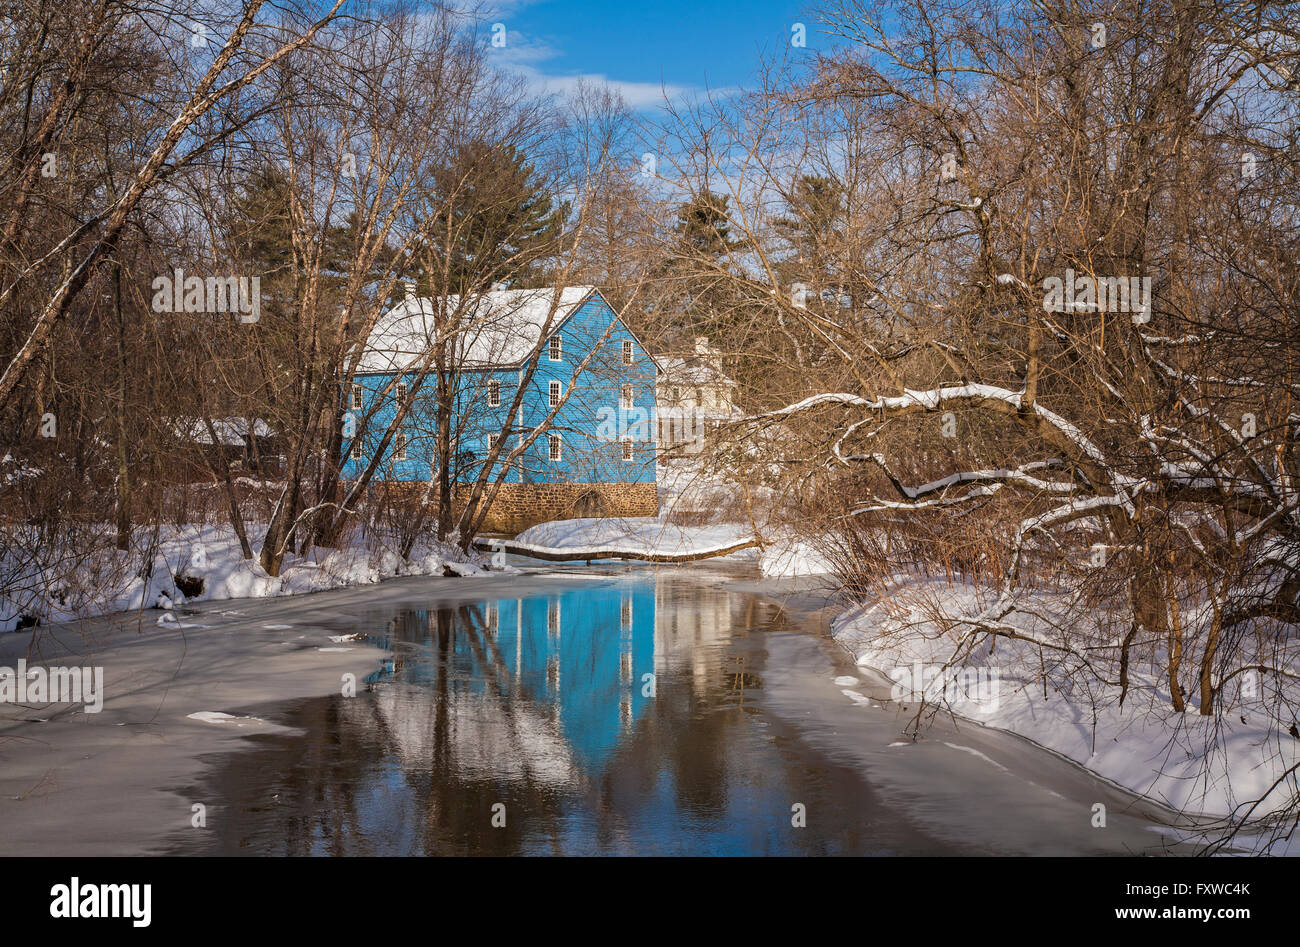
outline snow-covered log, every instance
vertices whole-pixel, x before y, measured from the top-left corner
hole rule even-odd
[[[620,559],[667,563],[678,562],[689,562],[724,556],[759,546],[755,538],[718,547],[708,547],[681,553],[661,553],[626,547],[585,547],[579,546],[565,547],[543,546],[510,540],[476,539],[474,543],[475,547],[484,551],[508,553],[546,561],[573,561],[605,559]]]

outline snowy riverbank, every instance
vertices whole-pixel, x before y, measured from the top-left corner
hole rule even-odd
[[[150,608],[171,609],[186,602],[267,598],[377,583],[390,577],[413,575],[475,575],[484,571],[480,557],[468,557],[452,545],[430,542],[418,543],[409,559],[401,557],[391,544],[372,534],[338,549],[316,548],[306,555],[287,554],[279,576],[270,576],[255,560],[244,560],[237,537],[229,527],[202,524],[162,528],[150,550],[151,535],[138,534],[128,552],[105,547],[91,552],[43,550],[39,557],[23,559],[11,554],[4,562],[4,594],[0,595],[0,632],[9,631],[34,618],[45,624]],[[249,525],[249,540],[254,550],[259,549],[265,526]]]
[[[916,705],[918,677],[930,703],[956,715],[1026,737],[1119,785],[1185,813],[1219,817],[1243,814],[1258,799],[1255,817],[1294,805],[1300,748],[1293,719],[1280,708],[1293,707],[1298,694],[1241,695],[1238,704],[1216,716],[1174,712],[1161,680],[1136,668],[1122,709],[1118,703],[1118,687],[1080,680],[1071,683],[1032,640],[999,639],[995,648],[981,646],[942,672],[953,658],[954,640],[931,618],[936,595],[955,614],[980,612],[981,590],[935,582],[901,587],[885,602],[848,610],[833,623],[832,633],[862,667],[878,670],[891,679],[895,699]],[[1041,602],[1042,628],[1020,616],[1026,638],[1038,637],[1053,620],[1053,601]]]
[[[484,572],[488,556],[466,555],[453,545],[429,541],[419,542],[408,559],[400,556],[393,545],[373,533],[338,549],[315,548],[307,555],[286,554],[280,575],[272,577],[255,560],[244,559],[236,536],[229,527],[199,524],[161,529],[156,537],[141,532],[127,552],[101,544],[91,552],[45,550],[27,559],[12,554],[2,563],[4,592],[0,594],[0,632],[11,631],[34,620],[48,624],[153,608],[169,610],[188,602],[267,598],[372,584],[398,576],[476,575]],[[648,518],[562,520],[540,524],[517,536],[517,543],[552,550],[572,550],[576,560],[587,548],[678,555],[711,552],[754,539],[747,524],[728,523],[704,526],[680,526]],[[777,540],[762,547],[746,549],[725,558],[756,562],[765,577],[785,577],[824,574],[830,568],[814,550],[794,540]],[[249,540],[254,549],[260,548],[264,525],[249,526]],[[155,620],[164,623],[171,619],[166,614]]]

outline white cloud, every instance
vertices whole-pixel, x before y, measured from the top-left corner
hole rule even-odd
[[[567,96],[572,94],[580,82],[607,87],[618,92],[630,108],[642,108],[662,103],[666,97],[673,98],[694,90],[685,86],[655,82],[643,82],[613,79],[604,74],[588,73],[565,75],[548,74],[538,65],[563,55],[563,51],[543,40],[529,40],[516,31],[507,31],[507,46],[490,50],[501,64],[523,75],[536,92]]]
[[[606,86],[619,93],[630,108],[641,108],[664,103],[665,97],[674,98],[687,91],[684,87],[667,84],[613,80],[604,75],[587,73],[569,76],[549,76],[534,70],[521,70],[529,74],[528,78],[539,90],[563,96],[572,94],[580,82],[590,85]]]
[[[562,51],[543,41],[530,41],[517,31],[506,30],[506,45],[502,47],[489,47],[489,50],[497,62],[510,66],[524,66],[553,59],[562,55]]]

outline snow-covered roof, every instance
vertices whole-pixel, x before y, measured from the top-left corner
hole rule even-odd
[[[463,368],[482,368],[519,365],[532,353],[545,327],[553,331],[579,307],[594,290],[592,286],[572,286],[560,290],[557,301],[555,288],[489,291],[478,296],[468,305],[461,323],[466,327],[457,340],[460,349],[459,366]],[[439,301],[423,297],[406,299],[380,317],[361,355],[357,368],[358,373],[402,373],[419,367],[436,338],[436,323]],[[458,296],[447,296],[445,302],[448,313],[455,313],[460,303]]]
[[[213,418],[212,423],[219,444],[223,446],[246,446],[250,426],[245,418],[233,418]],[[178,438],[195,443],[209,445],[213,442],[206,425],[201,418],[178,418],[173,424]],[[253,419],[252,432],[255,437],[264,438],[273,435],[273,430],[262,419]]]
[[[660,384],[695,385],[718,385],[735,386],[735,382],[728,377],[716,364],[712,359],[692,356],[688,357],[658,356],[656,360],[661,370],[658,380]]]

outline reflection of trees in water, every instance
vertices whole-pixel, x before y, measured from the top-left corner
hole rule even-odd
[[[696,821],[717,822],[728,816],[730,788],[738,770],[752,765],[736,749],[745,739],[745,712],[729,688],[728,668],[739,659],[761,662],[761,649],[754,649],[754,655],[736,655],[730,645],[734,626],[750,629],[762,621],[757,603],[748,597],[739,615],[727,607],[727,627],[708,629],[712,640],[675,642],[674,610],[692,607],[688,602],[660,596],[656,617],[671,656],[688,665],[679,673],[661,674],[655,699],[622,744],[599,782],[598,828],[602,847],[617,846],[629,814],[641,814],[647,806],[657,804],[657,791],[666,780],[671,786],[676,812]],[[751,675],[751,686],[758,686],[758,674]],[[672,818],[676,813],[665,810],[661,817]]]
[[[645,834],[638,841],[671,855],[684,834],[694,832],[697,838],[681,848],[700,852],[700,833],[713,833],[719,844],[755,854],[804,853],[808,854],[865,853],[876,849],[864,816],[876,807],[857,773],[812,755],[795,732],[759,712],[757,699],[765,670],[766,652],[761,635],[778,628],[788,628],[781,611],[753,596],[743,596],[737,609],[728,609],[728,628],[714,639],[715,648],[672,649],[690,661],[690,667],[667,677],[654,700],[600,779],[597,830],[602,851],[635,851],[625,828],[638,823]],[[814,831],[792,829],[790,804],[802,801],[819,825]],[[659,599],[660,618],[668,616],[674,603]],[[760,729],[771,741],[755,735],[757,719],[772,726]],[[738,630],[760,630],[756,636],[737,635]],[[661,804],[663,812],[646,811]]]
[[[532,766],[516,766],[508,780],[482,775],[487,770],[459,765],[456,722],[466,714],[458,705],[469,697],[496,710],[489,725],[513,729],[504,742],[520,751],[537,725],[517,698],[519,684],[503,673],[504,663],[478,606],[402,615],[391,627],[395,676],[417,661],[433,673],[429,686],[407,687],[390,681],[373,686],[373,693],[354,699],[331,697],[297,702],[284,722],[305,732],[302,737],[266,738],[267,748],[232,754],[213,773],[214,796],[230,803],[210,815],[211,835],[182,837],[181,844],[216,840],[216,854],[271,852],[281,854],[515,854],[524,850],[525,834],[556,834],[564,804],[551,779],[540,778]],[[474,663],[470,676],[457,672],[453,656],[457,639],[466,642]],[[492,805],[506,804],[506,826],[491,828]],[[469,695],[472,674],[489,683],[486,694]],[[397,701],[385,701],[385,693],[404,688]]]
[[[656,693],[631,720],[599,772],[584,773],[560,729],[556,695],[513,669],[482,604],[401,613],[386,626],[393,667],[378,676],[367,695],[307,700],[294,706],[285,723],[304,731],[303,737],[265,738],[265,749],[232,754],[214,774],[215,797],[231,804],[209,814],[218,853],[349,854],[507,854],[574,851],[635,852],[650,834],[669,851],[693,825],[715,833],[772,832],[773,820],[787,824],[790,801],[813,802],[817,793],[788,801],[789,787],[807,783],[807,755],[756,742],[750,721],[764,669],[762,637],[734,639],[735,629],[770,627],[773,610],[750,596],[715,595],[692,586],[658,599],[654,625]],[[506,827],[491,827],[493,804],[506,804]],[[854,825],[837,828],[851,848],[856,845]],[[713,607],[705,629],[692,608]],[[778,848],[805,843],[782,832]],[[765,801],[753,812],[756,793]]]
[[[320,854],[382,854],[392,849],[387,843],[373,844],[362,811],[361,797],[368,789],[357,776],[379,770],[385,751],[357,730],[341,708],[344,698],[315,698],[295,703],[283,722],[304,732],[301,737],[254,738],[264,747],[228,754],[214,770],[209,785],[194,798],[218,798],[223,804],[208,811],[208,830],[187,832],[180,840],[183,847],[213,843],[213,854],[271,853],[293,855]]]
[[[431,682],[380,684],[372,700],[357,703],[357,712],[369,717],[355,731],[401,763],[403,787],[421,803],[413,814],[412,833],[419,841],[418,850],[428,854],[515,854],[523,851],[527,835],[556,834],[564,803],[557,788],[580,777],[580,773],[564,755],[563,740],[553,722],[532,705],[500,651],[482,605],[404,613],[394,625],[395,646],[410,664],[433,671]],[[492,827],[493,804],[506,805],[506,826]]]

